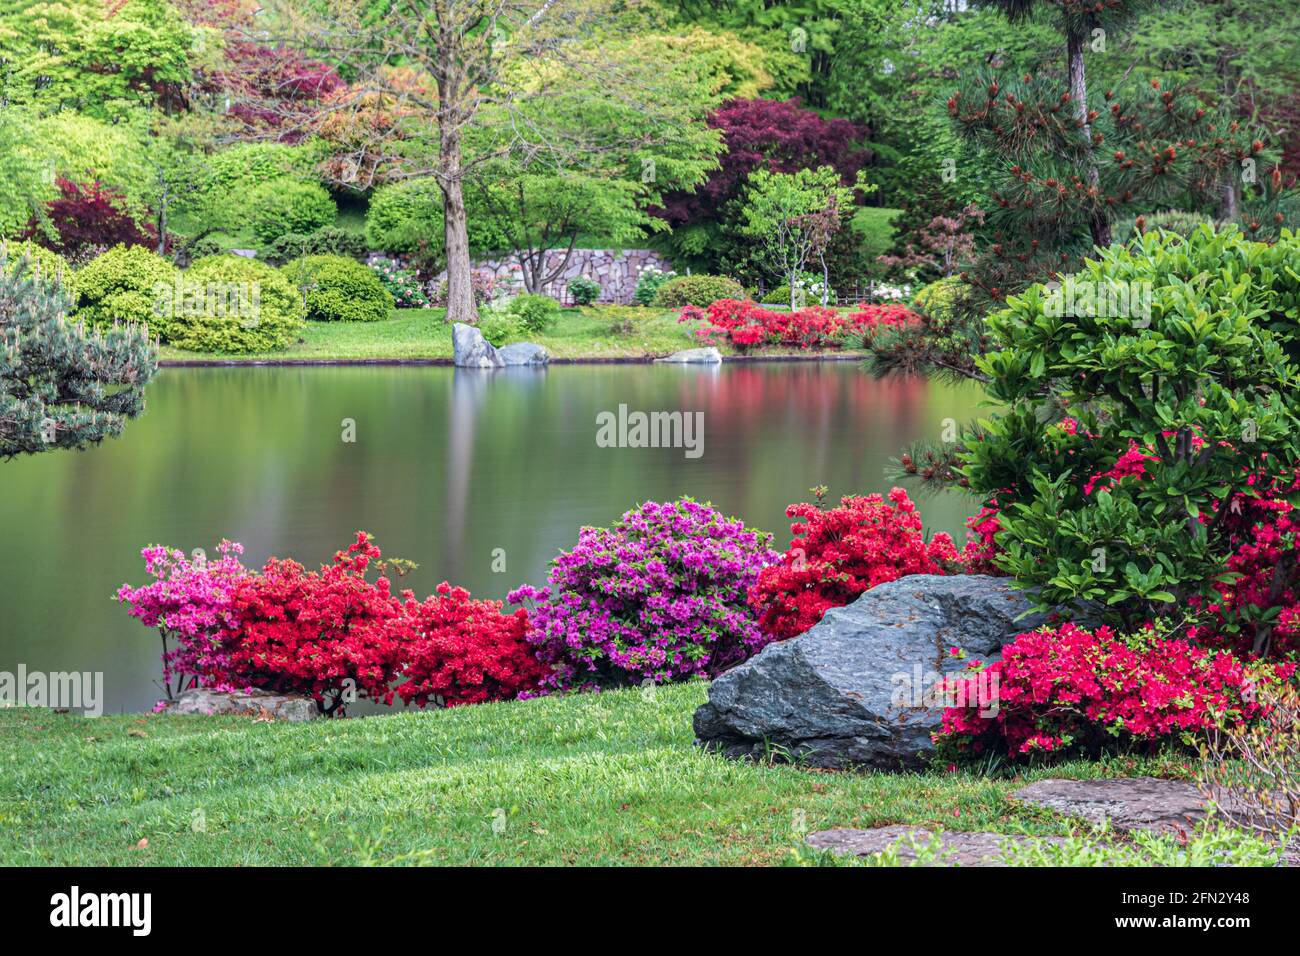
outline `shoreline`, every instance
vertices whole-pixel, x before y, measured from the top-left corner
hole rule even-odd
[[[453,359],[444,357],[421,358],[253,359],[163,359],[157,364],[162,368],[239,367],[245,366],[264,367],[401,366],[456,367]],[[724,356],[721,363],[661,363],[661,357],[649,356],[605,356],[552,358],[546,365],[620,365],[665,364],[707,367],[736,363],[753,364],[768,362],[835,362],[862,361],[866,353],[854,353],[755,355]],[[514,366],[520,368],[546,368],[542,366]]]

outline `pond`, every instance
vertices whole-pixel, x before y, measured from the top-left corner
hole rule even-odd
[[[258,568],[273,553],[315,567],[362,529],[372,532],[386,556],[409,558],[420,567],[403,581],[423,596],[444,578],[498,600],[521,582],[543,583],[548,559],[573,543],[582,524],[607,524],[641,501],[689,494],[774,535],[777,548],[790,542],[786,504],[809,499],[809,488],[824,483],[832,496],[888,490],[887,464],[910,439],[940,438],[945,418],[965,421],[979,412],[980,390],[919,380],[876,382],[852,362],[733,363],[720,368],[654,365],[573,365],[485,372],[436,367],[272,367],[164,369],[149,389],[147,412],[118,439],[81,453],[58,452],[0,463],[0,520],[8,545],[0,551],[0,671],[103,671],[105,713],[146,710],[157,700],[159,638],[110,599],[121,583],[146,581],[139,549],[153,542],[211,552],[223,536],[245,544],[245,565]],[[597,439],[599,415],[638,412],[702,412],[699,447],[604,447]],[[949,531],[959,542],[972,499],[946,493],[919,501],[928,531]]]

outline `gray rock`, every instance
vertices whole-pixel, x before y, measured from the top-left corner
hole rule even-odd
[[[505,366],[538,365],[546,365],[549,361],[549,352],[542,346],[532,343],[520,342],[503,346],[495,351]]]
[[[454,323],[453,328],[453,342],[454,364],[458,367],[485,368],[494,368],[501,367],[505,364],[494,347],[483,336],[479,328],[463,323]]]
[[[1206,801],[1194,784],[1184,781],[1140,777],[1131,778],[1083,780],[1053,779],[1041,780],[1015,791],[1012,796],[1015,800],[1036,805],[1097,824],[1107,821],[1118,831],[1184,832],[1190,833],[1207,812]]]
[[[678,351],[656,361],[664,363],[687,364],[720,364],[723,360],[720,351],[715,347],[704,347]]]
[[[707,702],[695,714],[694,725],[698,743],[732,757],[772,755],[801,760],[814,767],[839,768],[858,765],[890,770],[920,765],[933,748],[930,735],[939,725],[944,703],[926,695],[940,677],[962,672],[971,660],[997,660],[1002,646],[1020,633],[1038,628],[1045,618],[1037,613],[1016,619],[1031,609],[1027,599],[1004,579],[978,575],[914,575],[877,586],[846,607],[829,610],[818,624],[801,636],[767,646],[758,655],[712,681]],[[965,660],[950,654],[950,647],[965,651]]]
[[[182,692],[167,708],[167,712],[184,715],[237,715],[266,716],[291,722],[300,722],[314,719],[320,714],[316,703],[312,698],[299,695],[277,695],[266,691],[226,692],[197,688]]]
[[[917,849],[929,850],[938,839],[937,856],[925,864],[936,866],[1008,866],[1002,852],[1010,846],[1044,844],[1059,844],[1065,841],[1060,837],[1033,837],[982,832],[966,832],[944,831],[937,834],[923,828],[900,825],[891,825],[872,829],[834,829],[810,834],[805,841],[811,846],[829,851],[837,855],[852,855],[858,857],[873,857],[893,847],[899,864],[910,865],[917,859]]]

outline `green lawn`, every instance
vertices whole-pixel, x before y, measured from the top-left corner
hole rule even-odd
[[[172,362],[225,360],[240,361],[313,360],[317,361],[444,359],[452,358],[451,327],[443,322],[442,309],[395,310],[387,321],[354,323],[308,322],[299,342],[282,351],[251,354],[193,353],[164,346],[161,350],[161,360]],[[547,347],[553,358],[568,359],[614,358],[635,359],[658,357],[700,344],[694,337],[690,328],[677,322],[678,311],[601,306],[564,310],[555,329],[546,334],[526,337]],[[617,327],[620,321],[631,323],[629,327]],[[732,351],[723,346],[724,355]]]
[[[247,719],[131,715],[89,719],[35,710],[0,710],[0,864],[118,865],[447,863],[452,864],[770,864],[788,861],[800,842],[794,827],[800,810],[809,829],[911,823],[937,828],[1047,834],[1067,832],[1062,820],[1012,805],[1007,794],[1025,780],[1048,775],[1081,777],[1160,770],[1128,761],[1071,764],[1012,780],[963,773],[899,774],[818,773],[795,767],[734,762],[699,750],[692,742],[691,717],[707,689],[699,683],[661,688],[652,696],[635,690],[297,725]],[[506,823],[494,834],[494,810]]]

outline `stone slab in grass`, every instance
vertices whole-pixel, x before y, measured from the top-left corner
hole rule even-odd
[[[169,703],[164,712],[182,715],[242,715],[269,718],[291,722],[299,722],[317,719],[318,707],[312,698],[299,695],[279,695],[261,690],[222,692],[196,687],[179,694],[175,701]]]
[[[834,829],[813,833],[805,840],[810,846],[837,854],[870,857],[895,847],[898,861],[907,864],[916,860],[916,847],[927,848],[937,836],[930,830],[906,825],[892,825],[871,829]],[[944,831],[938,834],[940,845],[937,858],[927,865],[988,867],[1007,866],[1001,854],[1007,846],[1036,842],[1058,844],[1064,841],[1059,837],[1032,837],[981,832]]]
[[[1190,832],[1207,813],[1206,801],[1194,784],[1184,781],[1141,777],[1131,778],[1082,780],[1052,779],[1041,780],[1015,791],[1011,796],[1017,801],[1040,806],[1097,824],[1107,821],[1118,831]]]

